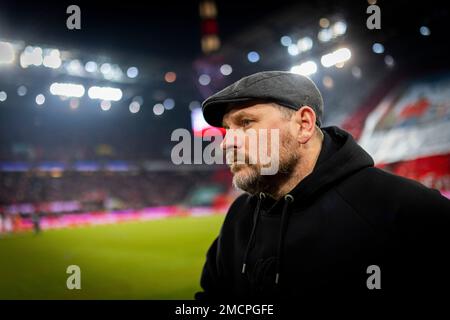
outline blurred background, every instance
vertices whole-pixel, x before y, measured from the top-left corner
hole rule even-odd
[[[285,70],[309,76],[322,91],[325,103],[324,126],[337,125],[350,132],[373,157],[378,167],[417,180],[450,198],[450,64],[447,50],[449,10],[446,4],[404,1],[274,1],[270,2],[209,0],[145,3],[138,1],[115,2],[107,1],[19,1],[0,2],[0,299],[190,299],[199,288],[199,280],[207,249],[218,233],[228,206],[239,193],[231,187],[231,175],[224,165],[190,164],[175,165],[171,160],[171,151],[178,141],[171,141],[171,133],[177,128],[186,128],[203,149],[208,143],[203,134],[208,127],[201,114],[200,105],[206,97],[244,76],[263,70]],[[79,265],[82,273],[81,290],[67,290],[68,265]],[[69,29],[66,24],[74,12],[66,10],[75,3],[80,10],[80,29]],[[367,22],[375,11],[380,10],[380,29],[368,29]]]

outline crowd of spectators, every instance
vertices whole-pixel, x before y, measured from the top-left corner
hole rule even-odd
[[[137,171],[117,172],[102,171],[88,172],[66,171],[55,173],[29,171],[25,172],[0,172],[0,207],[25,203],[35,205],[42,203],[66,201],[78,201],[81,205],[81,210],[137,209],[152,206],[159,206],[180,205],[189,200],[189,196],[196,190],[203,187],[222,187],[225,191],[227,187],[226,175],[218,171],[149,171],[141,170]]]

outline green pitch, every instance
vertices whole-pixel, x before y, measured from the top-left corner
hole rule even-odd
[[[0,299],[192,299],[195,292],[200,289],[199,280],[207,249],[219,231],[224,215],[206,217],[184,217],[142,222],[133,222],[111,225],[58,230],[48,230],[36,236],[30,233],[12,235],[0,240]],[[68,290],[66,284],[67,278],[71,275],[66,272],[68,265],[78,265],[81,270],[81,290]]]

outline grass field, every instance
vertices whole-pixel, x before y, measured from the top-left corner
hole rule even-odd
[[[31,233],[17,234],[0,239],[0,299],[192,299],[195,292],[200,289],[199,280],[207,249],[219,231],[224,215],[204,217],[183,217],[143,222],[131,222],[119,224],[58,230],[48,230],[36,236]],[[66,272],[68,265],[78,265],[81,270],[81,290],[67,290],[66,281],[69,276]]]

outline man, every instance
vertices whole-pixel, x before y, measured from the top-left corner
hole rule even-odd
[[[32,221],[34,233],[35,235],[39,234],[41,230],[41,226],[40,225],[41,219],[39,211],[35,211],[37,212],[32,213]]]
[[[321,127],[323,101],[320,92],[311,80],[305,77],[287,72],[270,71],[253,74],[240,80],[208,98],[203,104],[203,116],[211,125],[228,129],[222,145],[230,162],[234,185],[247,192],[235,199],[227,214],[219,235],[209,249],[201,279],[203,291],[196,294],[197,299],[219,300],[224,299],[286,299],[306,297],[365,297],[401,295],[434,295],[448,283],[446,257],[449,253],[450,202],[437,191],[429,189],[414,181],[399,177],[375,168],[372,158],[355,142],[350,134],[336,127]],[[247,140],[250,130],[279,130],[279,150],[271,150],[271,156],[279,151],[279,170],[271,175],[260,174],[265,165],[260,161],[252,161],[250,144],[240,143],[228,132],[239,131]],[[247,161],[243,164],[236,161],[240,154]]]

